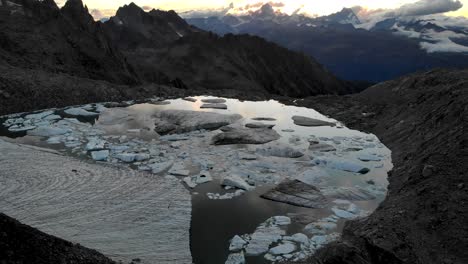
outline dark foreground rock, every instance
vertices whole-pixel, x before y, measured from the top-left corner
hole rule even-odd
[[[62,263],[73,264],[77,263],[82,264],[113,264],[114,262],[98,252],[58,238],[44,233],[29,226],[23,224],[1,213],[0,214],[0,263],[30,263],[39,264]]]
[[[468,70],[459,71],[438,70],[410,76],[377,85],[357,95],[343,97],[327,96],[313,97],[296,103],[301,106],[311,107],[343,122],[351,128],[374,133],[392,150],[392,158],[395,167],[389,176],[389,193],[386,199],[372,215],[364,219],[347,222],[342,240],[323,249],[306,263],[384,263],[388,264],[397,263],[448,263],[457,264],[468,263],[468,187],[467,168],[468,170],[467,135],[466,131],[468,112]]]

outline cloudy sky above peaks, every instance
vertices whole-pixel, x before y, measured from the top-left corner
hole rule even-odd
[[[387,0],[383,1],[373,0],[274,0],[270,3],[279,11],[290,14],[299,9],[302,13],[306,13],[312,15],[327,15],[339,11],[344,7],[362,6],[364,10],[369,10],[386,9],[396,14],[405,16],[410,15],[445,14],[452,16],[463,16],[468,17],[468,0]],[[209,9],[214,10],[226,8],[233,2],[234,8],[230,12],[240,12],[256,8],[269,1],[247,0],[199,0],[195,1],[179,0],[133,0],[138,5],[142,7],[168,10],[171,9],[181,12],[192,10],[205,10]],[[95,12],[100,12],[104,15],[112,15],[118,7],[122,6],[131,2],[132,0],[82,0],[91,10],[95,9]],[[61,5],[66,0],[57,0],[57,4]]]

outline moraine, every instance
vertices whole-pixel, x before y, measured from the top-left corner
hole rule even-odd
[[[243,263],[268,263],[286,260],[300,260],[310,255],[321,246],[339,238],[344,222],[370,214],[386,196],[387,173],[391,168],[391,153],[375,136],[348,129],[335,120],[326,117],[311,109],[283,105],[275,101],[254,102],[208,97],[194,97],[160,102],[113,104],[96,104],[13,115],[0,118],[0,136],[4,136],[3,140],[52,149],[69,158],[102,168],[108,166],[122,168],[126,174],[116,180],[125,181],[121,186],[109,186],[124,194],[114,194],[127,202],[120,205],[105,202],[101,211],[93,212],[92,216],[115,225],[111,235],[100,237],[92,233],[76,235],[77,230],[86,230],[89,212],[80,201],[69,201],[75,194],[86,191],[85,184],[75,177],[47,179],[58,182],[56,188],[48,189],[49,195],[58,194],[63,195],[65,203],[78,207],[73,227],[66,223],[68,218],[47,211],[48,195],[41,195],[41,186],[25,179],[12,179],[0,173],[0,205],[7,213],[32,226],[47,226],[49,221],[55,221],[53,234],[101,251],[117,260],[130,261],[138,257],[144,263],[165,263],[153,248],[164,243],[167,236],[157,235],[161,226],[150,222],[151,214],[145,213],[140,217],[131,214],[155,202],[151,188],[151,178],[161,186],[177,182],[192,199],[184,205],[178,202],[177,214],[168,217],[167,221],[179,221],[180,227],[172,231],[182,240],[190,228],[190,252],[194,263]],[[121,241],[120,237],[147,237],[148,231],[155,235],[138,244]],[[92,191],[99,193],[108,191],[107,180],[93,182]],[[89,194],[91,204],[101,204],[112,197]],[[44,205],[34,216],[25,213],[38,203]],[[173,199],[183,201],[184,192],[175,187]],[[65,194],[59,189],[77,184],[77,191]],[[35,193],[33,202],[23,197],[25,188]],[[223,107],[203,108],[205,103],[222,103]],[[7,197],[17,197],[14,206],[5,202]],[[125,184],[133,187],[134,193],[125,192]],[[190,225],[183,220],[187,212],[191,218]],[[122,254],[120,247],[132,248]],[[160,214],[161,207],[152,212]],[[171,240],[174,246],[181,241]],[[148,198],[131,201],[141,196]]]

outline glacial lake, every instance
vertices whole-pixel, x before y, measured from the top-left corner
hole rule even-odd
[[[230,254],[244,255],[246,263],[271,263],[275,261],[301,259],[309,256],[319,247],[338,238],[345,221],[369,215],[385,197],[387,185],[387,173],[392,167],[390,151],[373,135],[346,128],[338,121],[325,116],[312,109],[284,105],[276,101],[251,102],[225,98],[223,103],[227,109],[202,108],[203,100],[220,98],[199,96],[190,101],[182,99],[123,105],[95,104],[59,109],[14,115],[0,118],[0,136],[7,137],[15,142],[53,149],[88,162],[103,162],[123,165],[159,177],[176,177],[192,194],[192,214],[190,230],[190,246],[194,264],[224,264]],[[245,126],[250,124],[274,125],[278,138],[264,144],[213,144],[213,138],[220,134],[241,131],[251,132]],[[280,184],[294,180],[309,191],[297,197],[290,193],[265,199],[260,196],[268,193]],[[293,116],[300,116],[330,122],[334,126],[301,126],[294,123]],[[205,118],[204,113],[220,114],[205,116],[229,123],[212,130],[202,128],[196,122]],[[151,256],[151,248],[140,248],[135,258],[141,259],[142,263],[157,263]],[[237,186],[225,187],[222,182],[233,175],[249,188],[242,190]],[[317,206],[297,206],[302,202],[319,193],[322,200]],[[240,248],[230,251],[231,239],[238,234],[246,244]],[[280,234],[278,238],[264,237],[261,227],[262,223]],[[208,173],[211,179],[203,183],[194,183],[201,178],[190,178]],[[258,238],[274,240],[262,251]],[[287,217],[289,223],[283,224],[271,219],[276,216]],[[196,124],[195,128],[181,124],[180,120]],[[100,152],[104,157],[92,156],[92,152]],[[157,133],[157,129],[164,129],[165,133]],[[326,147],[314,149],[319,144]],[[186,183],[193,183],[193,189]],[[289,198],[295,201],[286,203]],[[296,155],[289,156],[293,150]]]

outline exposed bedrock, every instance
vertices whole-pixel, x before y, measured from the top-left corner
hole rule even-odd
[[[345,227],[342,242],[335,243],[325,248],[306,263],[438,263],[451,263],[455,264],[468,263],[468,221],[467,136],[466,129],[468,113],[468,70],[455,71],[443,70],[437,70],[420,74],[416,74],[377,85],[357,95],[341,97],[329,96],[312,97],[298,102],[299,106],[312,107],[318,111],[344,122],[348,127],[376,134],[391,151],[394,168],[389,177],[389,193],[386,199],[372,215],[364,219],[348,222]]]

